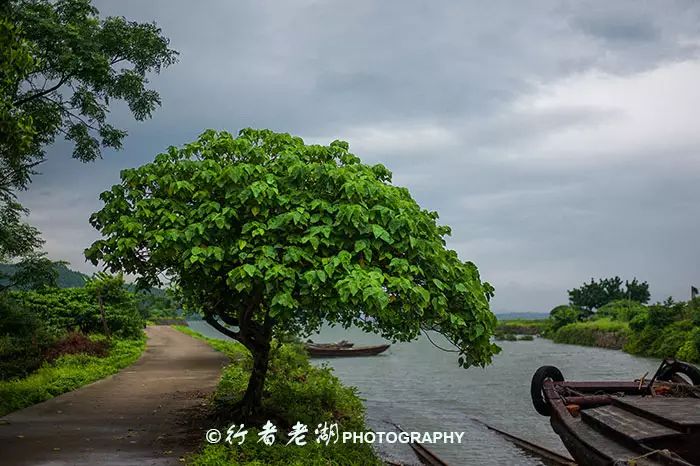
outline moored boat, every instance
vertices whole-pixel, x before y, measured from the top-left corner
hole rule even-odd
[[[311,357],[342,357],[365,356],[371,356],[379,354],[387,350],[390,346],[389,344],[369,346],[345,347],[319,346],[315,344],[306,344],[305,346],[307,351]]]
[[[647,381],[642,380],[611,382],[566,382],[560,370],[552,366],[542,366],[532,377],[531,394],[534,407],[540,414],[550,417],[550,423],[578,464],[582,466],[625,465],[648,466],[655,465],[700,465],[700,370],[689,364],[669,358],[664,360],[652,378]]]
[[[316,343],[311,340],[307,340],[306,345],[309,346],[325,348],[349,348],[354,346],[354,343],[350,342],[346,340],[342,340],[338,342],[332,343]]]

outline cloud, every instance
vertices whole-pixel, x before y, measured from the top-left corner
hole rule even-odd
[[[696,87],[700,72],[700,4],[694,1],[644,2],[575,2],[556,0],[514,2],[332,1],[268,2],[264,1],[208,2],[126,0],[96,3],[103,12],[141,21],[156,21],[181,54],[181,62],[151,79],[164,104],[151,121],[136,124],[119,105],[114,110],[115,125],[130,130],[124,149],[88,166],[69,159],[67,145],[60,143],[49,150],[49,161],[22,200],[32,209],[31,220],[43,230],[49,253],[87,271],[81,252],[96,236],[86,220],[100,206],[96,196],[118,180],[119,169],[147,162],[168,146],[191,142],[205,128],[236,130],[250,126],[294,133],[315,144],[344,138],[364,161],[385,164],[424,207],[440,212],[441,221],[454,227],[448,245],[479,266],[483,277],[497,287],[493,307],[497,311],[546,310],[568,299],[565,291],[592,277],[618,275],[649,280],[655,300],[671,294],[684,299],[688,284],[699,282],[700,226],[694,203],[700,196],[700,142],[695,126],[700,116],[700,94]]]

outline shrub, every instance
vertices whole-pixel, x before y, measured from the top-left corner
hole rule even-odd
[[[656,304],[648,307],[648,314],[647,325],[657,328],[663,328],[670,324],[680,317],[682,308],[679,308],[678,305],[673,305],[669,306]]]
[[[595,318],[611,318],[609,319],[628,322],[633,319],[636,315],[645,311],[645,306],[635,301],[627,300],[616,300],[601,307],[595,314]]]
[[[137,339],[114,339],[107,356],[102,358],[85,354],[70,354],[61,356],[51,363],[45,363],[40,369],[23,379],[4,381],[0,381],[0,416],[48,399],[113,374],[136,361],[145,348],[146,338],[142,336]]]
[[[205,446],[202,451],[189,459],[188,464],[195,466],[227,465],[232,464],[244,466],[286,465],[382,465],[369,444],[339,443],[317,443],[314,431],[320,423],[337,423],[339,433],[346,431],[367,431],[364,421],[364,408],[356,393],[356,389],[343,386],[328,367],[313,367],[300,344],[280,344],[273,342],[269,372],[267,376],[263,401],[263,413],[278,427],[277,440],[271,447],[257,442],[258,429],[245,426],[248,431],[245,442],[241,445],[218,444]],[[185,327],[175,327],[179,330],[209,342],[216,349],[238,360],[224,369],[221,380],[214,395],[215,405],[219,413],[230,413],[232,405],[242,398],[252,366],[249,354],[238,343],[204,337]],[[306,424],[309,430],[305,438],[307,444],[303,446],[284,446],[288,439],[285,434],[297,421]]]
[[[43,354],[55,339],[55,335],[47,325],[30,309],[25,308],[15,301],[4,296],[0,296],[0,380],[7,380],[25,376],[39,368],[44,360]]]
[[[85,334],[104,332],[97,297],[87,288],[71,288],[61,289],[55,288],[38,291],[12,292],[11,296],[24,308],[32,311],[51,328],[62,331],[78,330]],[[139,336],[143,328],[143,320],[130,293],[123,289],[123,294],[115,297],[109,297],[103,301],[107,323],[111,332],[117,336],[129,338],[135,338]]]
[[[564,326],[576,322],[584,320],[590,313],[590,312],[576,306],[570,305],[559,305],[550,311],[550,315],[551,331],[555,331]]]
[[[80,353],[93,356],[103,357],[107,355],[109,347],[108,341],[102,340],[96,340],[90,339],[87,335],[73,331],[57,341],[46,350],[45,359],[50,362],[63,355]]]
[[[597,320],[571,323],[562,327],[553,334],[553,340],[558,343],[578,344],[588,346],[595,346],[616,349],[622,349],[627,340],[629,332],[628,326],[624,323],[604,318]]]

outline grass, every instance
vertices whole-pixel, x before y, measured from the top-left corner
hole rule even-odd
[[[618,321],[607,318],[598,319],[572,323],[565,325],[554,332],[552,336],[553,341],[557,343],[577,344],[587,346],[595,346],[614,349],[622,349],[625,345],[630,332],[629,325],[625,322]]]
[[[513,319],[511,320],[505,320],[501,321],[499,320],[496,328],[496,332],[502,334],[536,335],[545,333],[548,327],[549,323],[547,320],[539,319]]]
[[[140,339],[116,339],[112,340],[108,355],[104,357],[91,356],[84,354],[63,355],[51,363],[46,363],[35,372],[24,378],[7,381],[0,381],[0,416],[52,398],[63,393],[70,391],[113,374],[135,362],[139,358],[146,346],[146,339],[144,334]]]
[[[268,446],[258,442],[259,428],[245,425],[248,432],[246,440],[242,445],[221,443],[213,445],[206,445],[196,454],[188,458],[187,463],[193,466],[228,466],[232,465],[251,466],[282,465],[303,466],[382,465],[370,444],[339,443],[317,443],[315,430],[321,424],[337,424],[339,435],[344,431],[362,432],[368,430],[364,420],[364,407],[354,387],[344,387],[329,367],[315,367],[309,363],[308,357],[299,344],[278,344],[274,341],[270,365],[267,375],[262,409],[264,418],[271,420],[278,427],[277,439],[273,445]],[[209,338],[182,326],[174,326],[177,330],[207,342],[215,349],[224,353],[234,362],[225,368],[213,398],[216,413],[228,413],[232,404],[240,399],[246,388],[251,367],[249,352],[238,342]],[[286,446],[289,430],[297,421],[308,426],[305,446],[294,445]],[[239,423],[232,419],[226,419],[227,425]]]

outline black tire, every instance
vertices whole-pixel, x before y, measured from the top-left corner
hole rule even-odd
[[[690,379],[693,385],[700,385],[700,370],[697,368],[687,363],[680,361],[675,361],[662,370],[657,377],[657,380],[666,381],[672,381],[675,374],[683,374],[689,379]]]
[[[549,404],[545,399],[543,392],[543,388],[545,380],[560,381],[564,381],[564,377],[559,369],[553,366],[541,366],[535,373],[532,378],[531,385],[531,395],[533,406],[538,413],[544,416],[550,416],[551,410]]]

